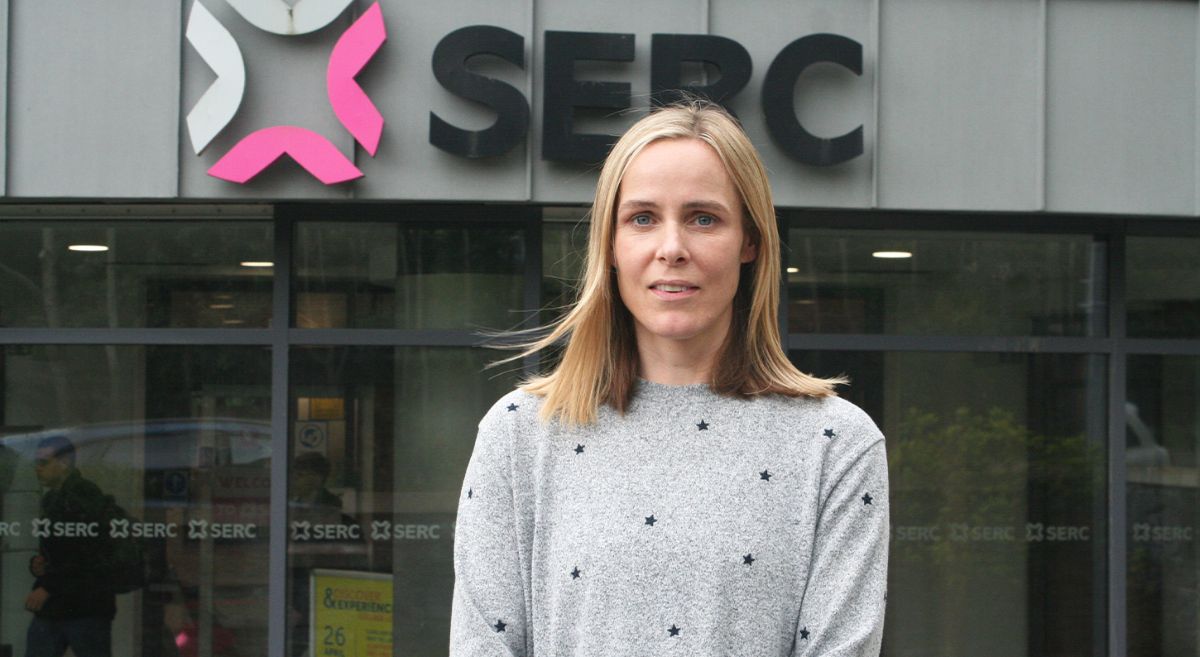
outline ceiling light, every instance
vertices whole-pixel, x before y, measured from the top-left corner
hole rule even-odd
[[[244,261],[240,263],[242,267],[263,268],[268,268],[273,267],[273,262],[267,261]]]
[[[796,267],[787,267],[786,272],[790,274],[799,273],[799,269]]]
[[[907,251],[876,251],[872,253],[872,257],[883,259],[906,259],[912,257],[912,253]]]
[[[104,252],[109,250],[109,247],[105,245],[91,244],[75,244],[67,246],[70,251],[83,252]]]
[[[236,325],[243,324],[245,320],[239,319],[227,319],[223,320],[223,324],[228,325]]]
[[[208,308],[215,310],[223,310],[235,308],[234,304],[224,303],[218,303],[216,304],[210,304]]]

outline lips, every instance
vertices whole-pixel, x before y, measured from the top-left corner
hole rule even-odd
[[[692,284],[686,281],[658,281],[650,286],[650,290],[661,298],[676,298],[685,296],[689,296],[699,290],[699,287]]]

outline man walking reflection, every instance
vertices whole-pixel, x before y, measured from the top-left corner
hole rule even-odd
[[[111,561],[111,544],[104,539],[104,519],[106,496],[96,484],[84,478],[75,466],[75,447],[66,436],[52,435],[39,441],[35,458],[35,473],[41,485],[48,490],[42,498],[42,520],[46,527],[40,539],[38,554],[31,558],[29,569],[35,580],[24,607],[34,615],[27,632],[26,657],[61,657],[69,647],[77,657],[111,657],[111,626],[115,611],[115,596],[105,568]]]

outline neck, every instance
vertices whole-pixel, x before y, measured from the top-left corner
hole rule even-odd
[[[726,335],[721,333],[719,339],[689,340],[662,339],[652,336],[638,335],[637,346],[639,358],[639,376],[647,381],[667,385],[685,385],[711,382],[710,381]]]

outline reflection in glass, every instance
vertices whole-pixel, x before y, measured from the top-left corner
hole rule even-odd
[[[541,320],[545,325],[558,318],[574,301],[576,287],[582,276],[590,223],[581,220],[584,210],[576,208],[546,208],[542,231],[542,306],[544,310]]]
[[[1127,260],[1126,264],[1127,332],[1130,337],[1161,338],[1200,338],[1200,269],[1196,265],[1200,247],[1200,239],[1179,237],[1129,237],[1126,241]]]
[[[69,328],[84,327],[221,328],[266,327],[269,321],[272,268],[242,267],[242,261],[271,261],[271,226],[265,222],[159,222],[116,222],[64,223],[0,222],[0,327]]]
[[[793,359],[801,369],[824,377],[846,373],[853,381],[842,394],[865,409],[879,424],[887,438],[892,496],[892,542],[884,655],[1030,655],[1089,656],[1104,653],[1106,558],[1104,359],[1098,357],[1036,354],[864,352],[793,353]]]
[[[0,645],[11,645],[16,656],[24,653],[31,616],[22,605],[35,580],[30,568],[33,555],[42,555],[60,598],[89,597],[84,614],[115,601],[111,640],[114,655],[241,655],[266,653],[266,616],[270,466],[269,395],[270,353],[266,349],[245,347],[11,346],[0,349],[0,525],[6,529],[0,561]],[[54,466],[37,445],[49,436],[65,436],[75,448],[73,467],[98,488],[57,486],[38,473]],[[143,579],[128,592],[112,595],[119,584],[114,575],[98,572],[92,560],[74,564],[81,552],[74,541],[86,542],[96,563],[116,563],[115,551],[139,547],[142,555],[131,562]],[[107,494],[125,513],[113,516],[103,498]],[[92,593],[77,592],[82,581]],[[41,528],[34,519],[50,522]]]
[[[391,223],[303,223],[298,225],[295,261],[296,279],[293,286],[295,312],[294,325],[301,328],[495,329],[513,327],[523,318],[512,310],[523,307],[524,230],[512,226]]]
[[[1200,480],[1200,356],[1129,356],[1126,441],[1128,529],[1127,540],[1128,655],[1139,657],[1173,657],[1194,656],[1200,648],[1200,625],[1196,624],[1200,608],[1200,554],[1200,496],[1196,495]]]
[[[870,334],[1091,336],[1104,334],[1103,246],[1086,236],[905,232],[793,229],[788,232],[785,279],[788,287],[788,327],[792,333],[855,333]],[[905,257],[882,257],[886,254],[909,254]]]
[[[369,347],[333,348],[295,348],[291,363],[292,454],[289,499],[289,655],[303,655],[310,647],[335,649],[350,643],[373,645],[382,654],[446,654],[453,577],[452,554],[454,521],[463,473],[472,450],[478,420],[492,403],[516,384],[516,374],[481,370],[503,353],[467,348]],[[337,634],[339,608],[355,598],[369,607],[370,616],[364,624]]]

